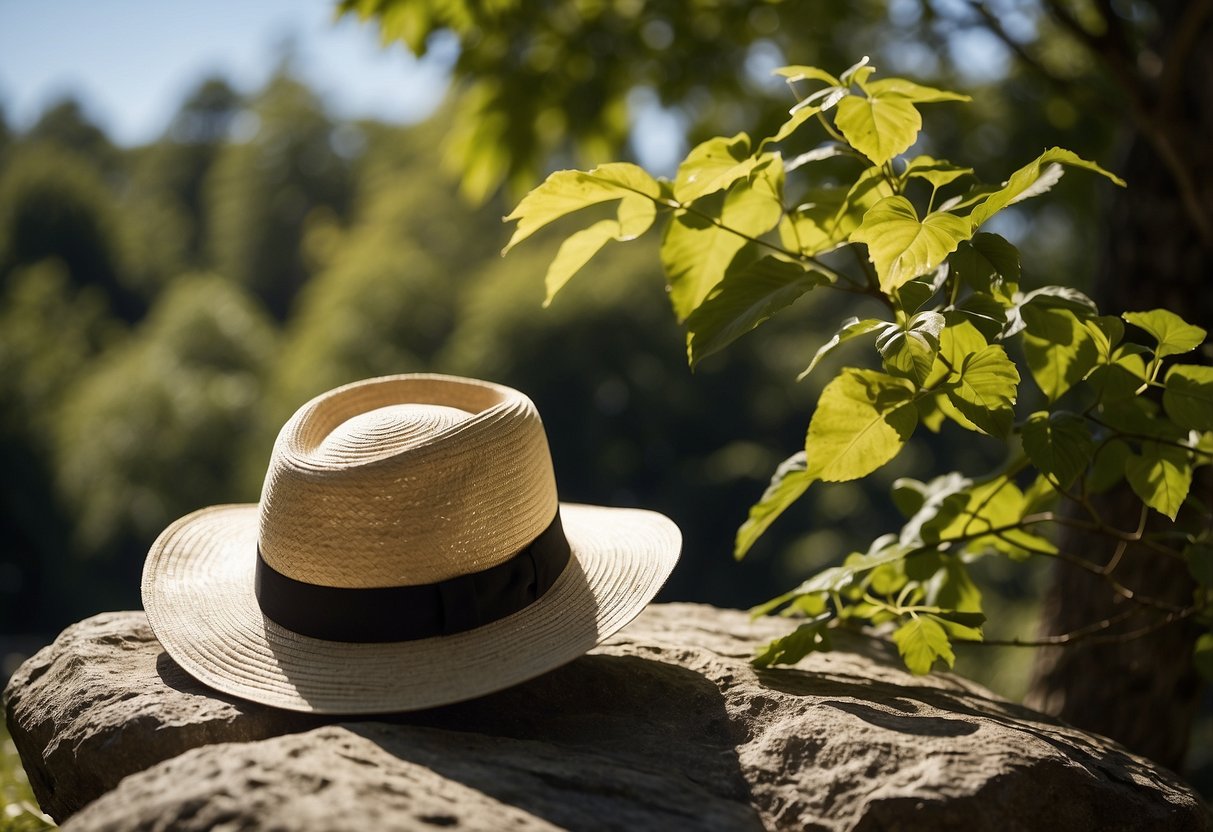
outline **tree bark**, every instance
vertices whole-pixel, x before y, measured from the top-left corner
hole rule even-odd
[[[1213,112],[1213,2],[1168,0],[1154,4],[1161,25],[1151,43],[1135,43],[1115,26],[1087,42],[1126,90],[1134,108],[1132,140],[1121,172],[1129,185],[1112,203],[1096,294],[1102,309],[1118,311],[1164,307],[1213,332]],[[1197,628],[1182,621],[1126,643],[1041,649],[1037,657],[1027,703],[1080,727],[1102,733],[1170,768],[1181,769],[1201,687],[1191,659]],[[1122,614],[1134,603],[1112,592],[1102,579],[1060,563],[1046,601],[1041,633],[1055,635]],[[1114,570],[1115,579],[1133,591],[1181,606],[1191,603],[1194,584],[1183,562],[1129,547]],[[1126,486],[1101,498],[1098,508],[1105,518],[1132,532],[1141,504]],[[1107,563],[1115,548],[1105,539],[1067,532],[1058,544],[1095,562]],[[1190,495],[1213,508],[1213,478],[1205,467],[1199,470]],[[1158,616],[1135,614],[1117,626],[1123,632],[1138,629]],[[1183,358],[1208,363],[1206,352]]]

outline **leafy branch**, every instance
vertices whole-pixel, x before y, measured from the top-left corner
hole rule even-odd
[[[505,218],[518,223],[507,251],[550,222],[590,206],[614,204],[614,214],[566,237],[546,274],[547,305],[584,264],[609,242],[628,242],[663,222],[660,252],[675,316],[685,327],[692,366],[758,327],[806,294],[831,289],[878,299],[886,317],[846,320],[808,362],[803,379],[832,351],[860,338],[872,344],[867,365],[843,367],[825,386],[809,422],[804,445],[782,463],[736,535],[735,555],[741,559],[779,516],[817,484],[862,479],[894,459],[920,429],[972,431],[1006,443],[1009,461],[1001,470],[975,480],[953,471],[926,481],[898,479],[892,493],[905,525],[755,610],[802,620],[795,630],[759,651],[758,664],[795,662],[811,651],[828,649],[834,627],[893,626],[891,637],[911,671],[925,673],[938,661],[953,664],[953,641],[982,642],[981,594],[967,572],[972,561],[991,556],[1063,560],[1101,579],[1137,613],[1160,616],[1135,630],[1108,632],[1130,615],[1092,623],[1070,634],[1014,643],[1052,646],[1137,637],[1188,619],[1213,626],[1213,535],[1208,516],[1179,525],[1196,467],[1213,463],[1213,368],[1179,361],[1204,343],[1207,333],[1167,310],[1126,311],[1119,317],[1101,315],[1094,302],[1070,286],[1020,290],[1021,258],[1016,246],[983,228],[999,211],[1048,192],[1069,167],[1125,184],[1098,165],[1061,148],[1048,149],[999,184],[981,183],[971,169],[932,157],[904,155],[919,139],[922,105],[967,101],[969,97],[898,78],[878,78],[866,58],[837,76],[811,66],[778,69],[798,99],[780,130],[756,143],[745,133],[711,139],[692,149],[672,180],[654,178],[636,165],[621,163],[551,174]],[[1113,576],[1129,545],[1187,562],[1201,589],[1183,606],[1139,594]],[[1103,519],[1091,498],[1123,480],[1142,503],[1134,531]],[[1056,547],[1047,532],[1069,526],[1107,544],[1113,552],[1104,565]],[[1019,388],[1030,377],[1044,407],[1023,414]],[[1147,533],[1150,513],[1167,518],[1165,533]],[[784,162],[785,147],[810,145]],[[1196,649],[1213,652],[1213,634]]]

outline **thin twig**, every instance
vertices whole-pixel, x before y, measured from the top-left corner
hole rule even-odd
[[[1115,621],[1109,620],[1069,633],[1030,640],[1016,639],[972,641],[963,641],[964,644],[995,646],[1034,647],[1064,647],[1080,642],[1094,645],[1122,643],[1141,638],[1190,617],[1198,612],[1198,607],[1186,607],[1169,614],[1160,620],[1134,630],[1100,636],[1096,633],[1113,625]],[[1095,627],[1088,635],[1082,631]]]
[[[1130,541],[1126,539],[1120,539],[1118,543],[1113,555],[1103,569],[1104,576],[1111,575],[1118,565],[1129,545]],[[1148,516],[1148,507],[1143,503],[1140,515],[1138,527],[1135,534],[1139,540],[1143,536]]]
[[[1063,561],[1104,580],[1112,591],[1129,601],[1173,613],[1185,608],[1148,596],[1140,595],[1104,573],[1103,568],[1090,561],[1062,550],[1055,551],[1032,546],[1021,540],[1010,539],[1002,532],[995,535],[1006,542],[1033,554]]]

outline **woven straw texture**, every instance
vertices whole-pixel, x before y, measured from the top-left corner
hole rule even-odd
[[[682,536],[671,520],[649,511],[558,504],[572,559],[556,582],[536,603],[498,621],[455,635],[392,643],[355,644],[310,638],[285,629],[262,615],[253,590],[258,546],[273,567],[298,580],[329,586],[358,587],[422,584],[488,568],[520,551],[549,524],[558,506],[546,437],[532,402],[516,391],[483,382],[437,376],[398,376],[347,385],[307,403],[284,427],[274,448],[260,504],[214,506],[181,518],[162,533],[149,552],[143,575],[143,601],[152,627],[168,654],[197,679],[220,691],[279,708],[320,713],[379,713],[419,709],[476,697],[522,682],[576,658],[632,620],[660,589],[677,561]]]

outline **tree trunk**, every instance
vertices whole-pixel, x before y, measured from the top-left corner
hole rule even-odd
[[[1118,58],[1115,33],[1090,40],[1122,82],[1131,75],[1138,86],[1133,138],[1121,172],[1128,183],[1111,207],[1097,293],[1101,309],[1120,311],[1166,307],[1213,333],[1213,121],[1213,15],[1206,0],[1193,3],[1168,0],[1154,4],[1161,24],[1156,41]],[[1127,643],[1042,649],[1038,654],[1027,703],[1077,726],[1102,733],[1170,768],[1181,769],[1200,688],[1191,660],[1197,629],[1184,621]],[[1061,634],[1122,613],[1134,603],[1112,592],[1101,579],[1060,563],[1045,605],[1042,634]],[[1181,606],[1190,603],[1194,586],[1184,562],[1129,548],[1113,572],[1117,580],[1131,590]],[[1141,504],[1127,487],[1103,497],[1098,508],[1105,517],[1131,532],[1135,527]],[[1106,563],[1114,552],[1107,540],[1067,533],[1058,544],[1095,562]],[[1198,470],[1191,494],[1206,506],[1213,506],[1213,478],[1205,467]],[[1158,617],[1137,614],[1117,626],[1123,632],[1138,629]],[[1183,358],[1208,363],[1208,353]]]

